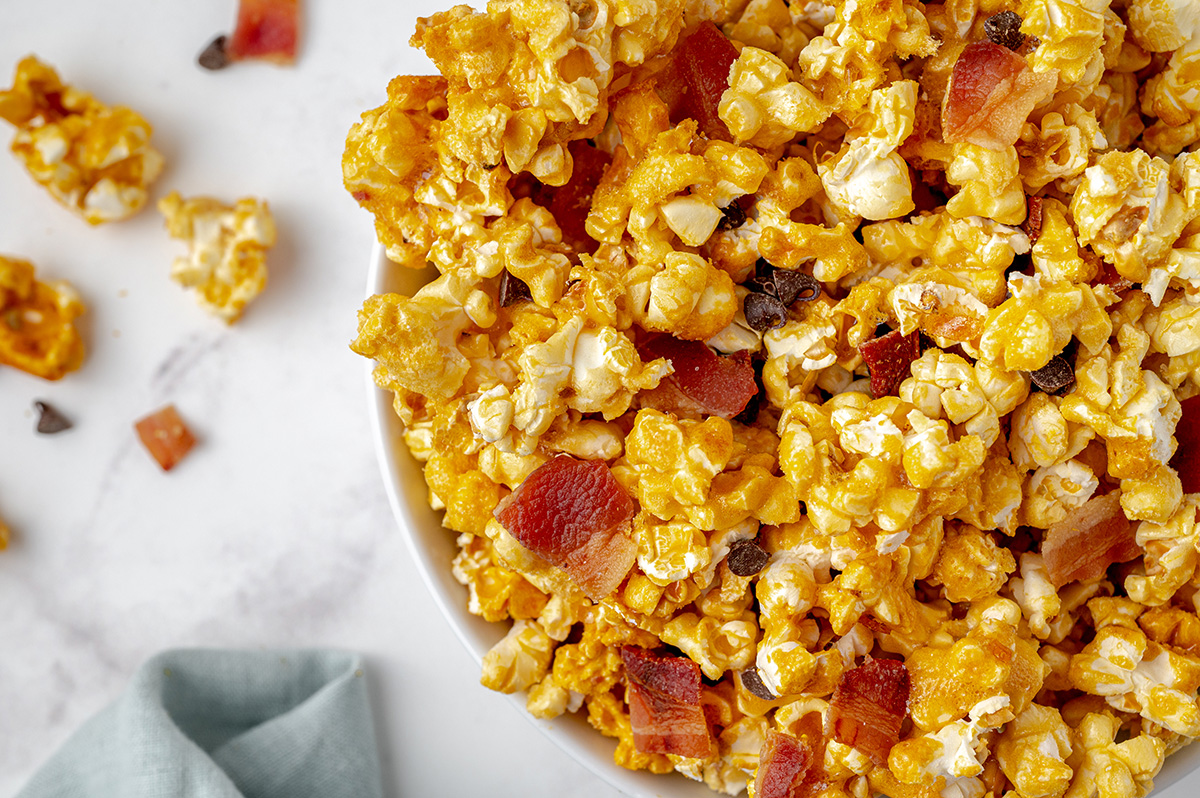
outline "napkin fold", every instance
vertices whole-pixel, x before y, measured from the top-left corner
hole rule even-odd
[[[169,650],[153,657],[138,669],[124,694],[80,728],[32,778],[16,798],[342,798],[382,797],[380,763],[360,656],[348,652],[313,650],[265,651],[205,650]]]

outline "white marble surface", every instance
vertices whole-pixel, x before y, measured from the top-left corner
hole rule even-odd
[[[340,158],[345,132],[362,111],[379,104],[392,75],[430,71],[422,56],[406,46],[416,17],[447,3],[307,0],[302,56],[291,70],[246,63],[214,75],[195,67],[195,56],[215,34],[232,28],[236,2],[187,3],[0,0],[0,86],[19,58],[33,51],[108,104],[128,104],[148,117],[168,165],[153,194],[259,195],[271,201],[281,239],[270,255],[270,286],[235,328],[209,317],[166,274],[183,245],[168,238],[154,209],[124,222],[93,229],[55,204],[6,151],[0,153],[0,252],[34,260],[44,277],[70,279],[91,306],[83,324],[90,354],[83,369],[51,384],[8,369],[0,369],[0,513],[15,530],[14,545],[0,556],[0,795],[11,795],[75,728],[119,693],[137,664],[161,649],[178,646],[336,646],[360,651],[367,657],[389,795],[491,795],[612,797],[619,794],[557,749],[503,699],[479,686],[477,668],[428,597],[389,512],[370,442],[363,361],[349,351],[372,243],[371,220],[341,188]],[[132,420],[173,401],[201,441],[177,470],[163,475],[134,438]],[[49,437],[33,434],[35,398],[53,402],[77,424],[67,433]]]

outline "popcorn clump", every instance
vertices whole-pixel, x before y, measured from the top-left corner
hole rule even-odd
[[[389,259],[432,276],[414,295],[382,294],[364,303],[353,350],[374,360],[445,527],[458,537],[453,569],[473,614],[511,628],[484,660],[484,684],[524,695],[539,719],[576,711],[617,743],[613,761],[626,768],[680,773],[727,795],[780,781],[829,796],[916,798],[1141,798],[1169,754],[1200,734],[1200,624],[1197,620],[1200,385],[1200,156],[1194,71],[1197,15],[1175,0],[991,0],[985,3],[852,2],[628,5],[601,0],[496,1],[479,12],[461,6],[418,21],[415,38],[442,74],[393,79],[382,102],[349,130],[342,166],[347,191],[372,214]]]
[[[87,93],[63,83],[54,69],[30,55],[17,64],[12,87],[0,92],[0,116],[17,128],[11,148],[33,178],[50,192],[56,200],[94,225],[126,218],[139,211],[148,199],[148,189],[162,171],[163,157],[149,144],[152,128],[144,118],[128,108],[106,106]]]
[[[57,380],[80,367],[84,358],[84,344],[73,321],[87,310],[78,293],[65,281],[43,282],[36,279],[34,265],[27,261],[0,255],[0,362],[47,380]]]
[[[169,235],[189,243],[189,255],[175,259],[171,269],[171,277],[185,287],[193,288],[201,305],[214,315],[232,325],[240,318],[245,308],[265,287],[267,278],[265,252],[276,243],[276,231],[273,218],[266,203],[253,198],[239,199],[232,207],[209,197],[183,198],[175,191],[158,202],[158,208],[165,218]]]

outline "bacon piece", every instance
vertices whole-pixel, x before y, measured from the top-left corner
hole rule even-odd
[[[694,662],[685,657],[660,656],[636,646],[622,646],[620,653],[626,671],[627,695],[635,748],[642,753],[673,754],[686,757],[707,758],[712,752],[712,738],[700,701],[700,669]]]
[[[1057,588],[1078,580],[1089,580],[1102,577],[1111,564],[1130,561],[1143,553],[1135,538],[1136,529],[1125,516],[1120,504],[1120,491],[1114,491],[1102,496],[1094,497],[1081,506],[1069,512],[1065,518],[1052,526],[1046,531],[1041,550],[1051,583]]]
[[[738,415],[759,391],[749,353],[738,353],[730,357],[720,357],[702,342],[681,340],[669,335],[658,335],[642,342],[637,349],[644,361],[665,357],[671,364],[675,372],[662,380],[658,388],[639,393],[640,405],[686,417],[713,415],[728,419]]]
[[[909,376],[911,363],[920,357],[920,336],[916,330],[906,336],[897,331],[892,331],[880,337],[866,341],[859,346],[859,350],[869,370],[871,394],[876,398],[888,395],[894,395],[903,379]]]
[[[602,461],[582,461],[562,454],[534,470],[496,509],[495,517],[524,547],[567,572],[589,597],[598,600],[610,594],[622,581],[636,559],[637,547],[631,537],[631,520],[634,514],[633,502]]]
[[[954,65],[942,110],[942,130],[945,143],[967,142],[991,149],[1005,149],[1016,142],[1023,124],[1034,106],[1051,95],[1057,85],[1057,70],[1039,73],[1030,69],[1024,58],[1003,46],[985,41],[967,45]]]
[[[800,798],[808,793],[804,789],[806,778],[813,763],[812,751],[806,742],[779,731],[770,730],[760,751],[754,791],[755,798]]]
[[[1114,266],[1106,261],[1100,261],[1100,271],[1097,277],[1090,282],[1092,286],[1106,285],[1112,288],[1115,293],[1121,294],[1132,288],[1134,284],[1119,273]],[[1084,252],[1090,252],[1089,249]]]
[[[570,180],[565,185],[555,188],[538,183],[531,194],[531,199],[551,212],[563,235],[563,241],[575,251],[590,254],[595,252],[599,245],[586,231],[586,220],[591,207],[593,194],[611,161],[611,156],[586,140],[578,140],[570,143],[567,147],[573,162],[573,168]]]
[[[1029,238],[1031,243],[1036,242],[1040,236],[1043,220],[1043,199],[1039,196],[1029,196],[1027,199],[1027,216],[1021,227]]]
[[[135,429],[142,443],[159,464],[163,471],[169,471],[188,453],[195,443],[195,439],[173,405],[168,405],[134,423]]]
[[[1200,395],[1181,401],[1182,415],[1174,433],[1179,446],[1170,462],[1170,466],[1175,468],[1181,480],[1184,493],[1200,492]]]
[[[676,124],[686,118],[696,119],[701,132],[711,139],[733,141],[729,130],[717,113],[722,94],[729,88],[729,77],[732,66],[738,56],[737,49],[713,22],[706,20],[699,25],[695,31],[681,39],[671,54],[671,62],[656,78],[656,88],[669,109],[671,121]]]
[[[856,748],[880,767],[886,766],[889,752],[898,740],[902,723],[907,714],[910,680],[906,666],[899,660],[869,659],[861,665],[844,673],[833,695],[830,712],[833,739]]]
[[[226,55],[232,60],[259,59],[271,61],[281,64],[294,63],[299,30],[299,0],[240,0],[236,28],[226,44]]]

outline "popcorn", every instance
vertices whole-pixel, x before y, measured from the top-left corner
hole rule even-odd
[[[158,202],[158,207],[165,217],[169,235],[189,243],[189,255],[173,261],[171,277],[185,287],[194,288],[201,306],[231,325],[239,319],[246,305],[256,297],[266,285],[267,275],[265,251],[275,244],[276,233],[273,218],[266,203],[252,198],[243,198],[230,206],[208,197],[184,199],[175,191]]]
[[[73,321],[85,312],[85,306],[76,291],[65,281],[43,282],[36,279],[34,265],[27,261],[0,255],[0,362],[47,380],[57,380],[80,367],[84,358],[84,345]]]
[[[444,525],[460,536],[452,568],[475,615],[514,626],[484,661],[484,681],[499,690],[525,690],[527,710],[543,719],[577,711],[616,742],[615,762],[628,768],[681,773],[727,795],[749,788],[772,730],[804,742],[812,756],[808,780],[832,795],[908,798],[1134,798],[1147,792],[1165,756],[1200,734],[1197,503],[1179,475],[1182,404],[1200,391],[1200,153],[1180,153],[1200,138],[1200,113],[1191,83],[1196,19],[1174,0],[1058,0],[840,3],[628,4],[497,0],[481,13],[460,7],[420,21],[416,36],[443,76],[394,79],[385,102],[350,129],[343,164],[347,190],[375,215],[377,234],[396,263],[439,272],[412,297],[378,296],[365,303],[354,349],[377,360],[375,380],[389,391]],[[496,508],[546,461],[561,456],[603,462],[634,506],[625,523],[633,562],[594,600],[497,522]],[[621,646],[675,650],[704,674],[699,701],[714,743],[706,759],[638,751],[646,730],[627,702]],[[897,660],[910,680],[903,736],[884,761],[840,740],[829,702],[842,677],[871,657]],[[1055,588],[1050,528],[1098,497],[1129,520],[1123,564]],[[942,117],[953,74],[961,100],[973,66],[996,56],[1033,89],[1017,119]],[[890,386],[869,343],[889,334],[915,344]],[[725,387],[738,396],[725,407],[706,401]],[[719,58],[699,58],[697,29]],[[736,387],[707,364],[735,369]]]
[[[764,150],[773,150],[782,147],[799,134],[813,130],[829,116],[829,110],[803,85],[790,80],[787,64],[771,53],[756,47],[744,47],[732,67],[728,88],[722,97],[718,112],[738,143],[747,143]]]
[[[36,181],[45,187],[56,200],[94,225],[126,218],[141,209],[148,197],[148,189],[162,171],[163,157],[149,144],[152,128],[146,120],[129,108],[105,106],[89,94],[63,83],[54,69],[31,55],[18,62],[12,88],[0,92],[0,116],[18,129],[10,147]]]

